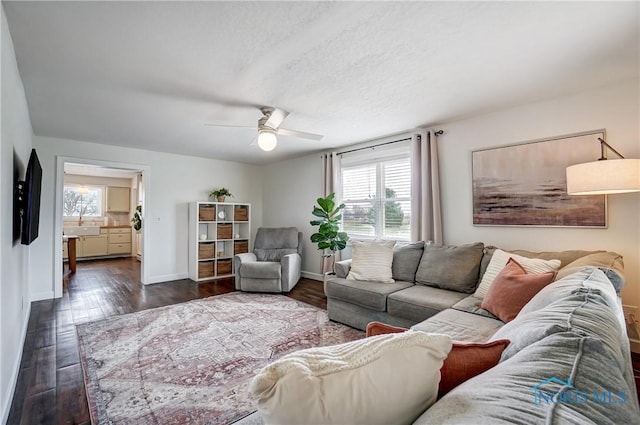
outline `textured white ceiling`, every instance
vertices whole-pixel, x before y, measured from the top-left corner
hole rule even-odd
[[[27,98],[35,134],[259,164],[401,132],[408,129],[573,93],[639,76],[639,2],[131,2],[3,2]],[[256,130],[210,127],[206,123],[255,126],[260,115],[257,106],[277,106],[292,112],[281,127],[326,135],[321,142],[282,137],[276,150],[268,153],[250,145]]]

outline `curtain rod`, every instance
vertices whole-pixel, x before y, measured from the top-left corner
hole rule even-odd
[[[337,153],[337,155],[340,155],[354,152],[369,149],[373,149],[377,147],[407,141],[411,140],[411,136],[407,138],[401,139],[387,142],[374,145],[365,147],[358,148],[341,152]],[[437,136],[444,134],[443,130],[438,130],[433,133]]]
[[[410,138],[403,138],[405,139],[401,139],[387,142],[365,147],[358,148],[341,152],[337,153],[337,155],[340,155],[353,152],[369,149],[373,149],[377,147],[386,145],[393,144],[405,141],[408,141],[412,139]]]

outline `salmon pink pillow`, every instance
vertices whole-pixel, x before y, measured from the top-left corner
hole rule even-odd
[[[528,274],[524,268],[514,259],[510,257],[507,264],[497,276],[488,291],[482,302],[481,307],[493,314],[501,320],[506,323],[514,319],[525,305],[543,288],[549,284],[554,280],[556,273],[555,271],[548,272],[540,274]]]
[[[469,379],[486,371],[499,363],[502,353],[510,342],[507,338],[487,343],[474,343],[454,342],[451,351],[445,360],[441,369],[441,380],[439,384],[438,399],[457,386]]]

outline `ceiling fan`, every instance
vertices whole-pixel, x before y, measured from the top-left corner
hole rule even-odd
[[[269,107],[261,107],[260,110],[263,115],[258,121],[257,132],[257,145],[264,151],[272,151],[277,145],[277,135],[282,135],[314,140],[321,140],[324,136],[316,134],[280,128],[280,126],[284,120],[290,113],[279,108]],[[213,124],[205,124],[209,126],[230,127],[253,128],[248,126],[220,125]]]

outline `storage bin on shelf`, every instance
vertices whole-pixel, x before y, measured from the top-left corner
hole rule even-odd
[[[217,226],[217,239],[232,239],[232,224],[228,223],[223,224],[219,223]]]
[[[215,205],[200,205],[198,210],[199,216],[199,221],[215,221],[216,213],[216,209]]]
[[[214,277],[214,262],[212,261],[205,261],[203,262],[199,262],[198,265],[198,278],[202,279],[203,278]]]
[[[234,255],[239,254],[248,253],[248,241],[242,240],[244,241],[234,241]]]
[[[214,258],[215,256],[215,242],[200,242],[198,245],[198,259],[207,259]]]
[[[234,208],[234,221],[248,221],[248,207],[244,205],[236,205]]]
[[[228,275],[232,273],[232,260],[230,259],[223,259],[217,261],[217,275],[219,276],[224,275]]]

